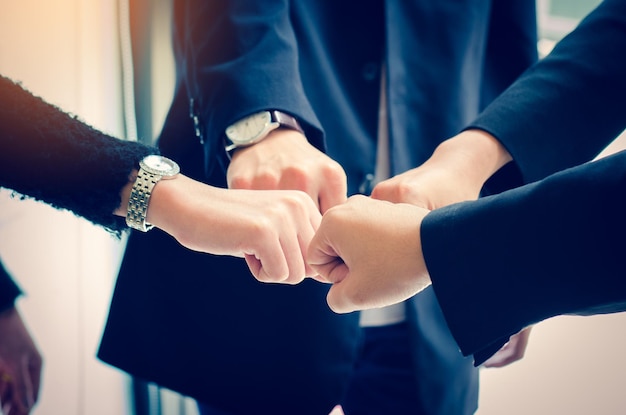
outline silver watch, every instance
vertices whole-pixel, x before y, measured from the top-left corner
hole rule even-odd
[[[146,222],[146,216],[151,193],[155,185],[162,179],[170,179],[175,177],[181,171],[177,163],[165,157],[156,155],[151,155],[146,157],[139,162],[140,168],[137,177],[130,194],[126,219],[126,223],[129,227],[146,233],[154,226]]]
[[[235,149],[242,147],[246,147],[257,143],[267,137],[270,132],[280,127],[289,128],[303,133],[303,130],[297,120],[292,116],[283,112],[274,110],[270,111],[268,110],[255,113],[242,119],[227,127],[225,134],[225,148],[230,158]]]

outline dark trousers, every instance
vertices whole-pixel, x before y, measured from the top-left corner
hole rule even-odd
[[[415,376],[409,337],[408,324],[405,322],[388,326],[363,328],[363,341],[348,390],[341,404],[346,415],[373,415],[377,414],[414,415],[422,414],[420,402],[417,398],[417,380]]]
[[[392,325],[379,327],[368,327],[363,329],[363,339],[348,390],[341,404],[346,415],[379,415],[383,414],[406,415],[416,415],[423,414],[420,403],[417,398],[417,380],[414,373],[407,322]],[[232,415],[200,404],[199,409],[200,415]]]

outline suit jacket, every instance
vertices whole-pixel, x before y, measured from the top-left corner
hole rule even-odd
[[[392,175],[420,165],[442,140],[456,133],[537,58],[534,0],[436,1],[427,0],[397,1],[368,0],[357,3],[345,1],[181,1],[175,2],[175,43],[178,74],[177,92],[158,144],[164,154],[176,158],[185,173],[215,185],[225,186],[223,131],[232,122],[261,109],[278,109],[298,117],[311,143],[341,163],[347,174],[350,194],[368,190],[375,165],[381,65],[386,64],[391,170]],[[325,414],[340,400],[355,359],[359,336],[358,315],[335,315],[324,304],[328,287],[308,281],[296,286],[285,287],[256,283],[241,260],[194,253],[155,230],[147,235],[132,234],[121,268],[99,354],[104,361],[232,413]],[[469,360],[462,357],[447,328],[431,289],[407,303],[417,378],[422,380],[418,393],[428,414],[474,413],[477,403],[477,373]]]
[[[473,354],[478,365],[500,348],[511,335],[528,325],[559,314],[588,314],[622,311],[626,310],[626,286],[623,257],[626,226],[626,152],[557,173],[535,183],[491,197],[434,211],[425,218],[422,229],[423,250],[436,293],[452,332],[464,354]],[[585,161],[584,153],[602,148],[626,127],[626,1],[606,0],[573,32],[559,43],[551,54],[535,66],[489,107],[474,124],[491,132],[509,146],[516,162],[529,180],[537,180],[566,166]],[[518,145],[524,140],[529,141],[536,150],[533,154]],[[560,142],[562,147],[555,152],[549,142]],[[476,243],[476,235],[480,235],[480,243]],[[587,150],[579,154],[581,146]]]

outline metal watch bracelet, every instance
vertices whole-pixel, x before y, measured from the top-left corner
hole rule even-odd
[[[154,187],[160,180],[161,176],[150,173],[140,168],[135,182],[132,187],[130,194],[126,219],[126,224],[130,227],[139,231],[146,232],[153,228],[154,226],[146,222],[146,216],[151,193]]]

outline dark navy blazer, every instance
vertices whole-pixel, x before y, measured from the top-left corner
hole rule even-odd
[[[382,64],[386,64],[391,168],[392,175],[420,165],[441,141],[457,133],[536,59],[535,0],[289,1],[182,0],[175,2],[175,42],[178,76],[175,98],[158,143],[163,153],[178,160],[187,175],[224,187],[226,159],[223,149],[223,131],[232,122],[261,109],[279,109],[299,118],[311,143],[342,164],[347,174],[350,194],[370,191],[369,178],[375,167],[377,126]],[[339,402],[354,361],[359,338],[358,315],[335,315],[324,302],[328,287],[308,280],[296,287],[261,284],[253,279],[242,260],[189,252],[163,233],[153,231],[147,235],[132,234],[123,261],[99,355],[104,361],[233,413],[324,414]],[[470,359],[463,358],[450,334],[431,289],[407,303],[420,397],[428,414],[474,413],[477,405],[477,373]]]

